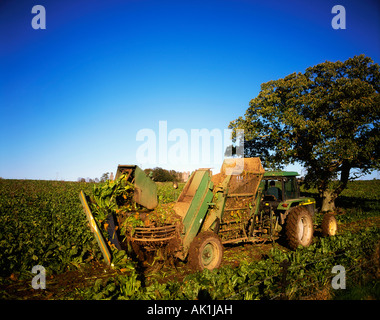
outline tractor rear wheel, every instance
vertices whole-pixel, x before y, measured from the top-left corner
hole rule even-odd
[[[332,214],[325,214],[323,218],[321,226],[322,230],[322,235],[325,236],[332,236],[336,235],[337,231],[337,221],[334,215]]]
[[[196,236],[190,245],[188,259],[189,264],[193,270],[200,270],[207,269],[212,270],[219,267],[221,263],[223,254],[223,246],[217,234],[213,232],[209,231],[205,231]]]
[[[312,217],[307,209],[303,207],[297,206],[290,211],[286,219],[285,230],[287,240],[290,248],[294,250],[300,245],[306,247],[310,245],[312,241],[313,237],[314,230]]]

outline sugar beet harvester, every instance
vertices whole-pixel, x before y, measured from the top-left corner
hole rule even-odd
[[[192,173],[173,207],[175,213],[179,218],[176,223],[168,223],[160,226],[146,225],[133,228],[126,238],[138,257],[143,260],[144,253],[162,248],[170,255],[188,262],[194,269],[202,270],[206,268],[211,270],[220,267],[223,254],[223,245],[228,243],[273,241],[284,235],[290,248],[295,250],[299,245],[308,246],[312,242],[314,230],[313,218],[315,211],[315,199],[308,197],[300,197],[296,176],[297,172],[265,172],[259,158],[225,159],[219,174],[212,175],[210,169],[199,169]],[[158,205],[156,184],[137,166],[123,166],[119,165],[115,179],[122,177],[134,184],[133,200],[144,208],[144,212],[155,209]],[[336,235],[337,223],[333,215],[326,214],[322,223],[322,234],[327,235]],[[110,263],[110,258],[104,252],[105,243],[101,235],[92,228],[107,262]],[[114,235],[114,226],[123,223],[123,217],[118,216],[115,224],[111,215],[109,233]],[[87,216],[92,216],[82,191],[81,200]],[[113,237],[111,241],[120,249],[117,238]],[[137,212],[127,214],[139,214]]]

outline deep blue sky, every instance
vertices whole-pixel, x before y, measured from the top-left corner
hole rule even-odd
[[[79,177],[100,177],[102,173],[115,170],[118,164],[136,164],[136,149],[143,143],[136,141],[136,132],[147,127],[158,133],[158,120],[167,120],[168,129],[181,128],[190,134],[190,129],[226,129],[231,121],[244,114],[250,100],[258,94],[261,83],[281,78],[293,72],[303,72],[307,67],[326,61],[342,61],[359,54],[365,54],[380,64],[380,6],[377,0],[347,1],[247,1],[240,0],[218,1],[160,1],[76,0],[54,1],[50,0],[2,1],[0,8],[0,177],[11,178],[75,180]],[[346,30],[335,30],[331,27],[332,7],[338,3],[346,8]],[[34,30],[31,25],[33,5],[44,5],[46,9],[46,30]],[[178,170],[194,169],[188,166],[174,168]],[[194,167],[203,167],[201,162]],[[377,172],[371,177],[380,177]]]

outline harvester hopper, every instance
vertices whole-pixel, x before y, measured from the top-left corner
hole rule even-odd
[[[157,196],[157,186],[152,180],[148,178],[144,171],[135,165],[119,165],[116,172],[115,180],[119,178],[124,174],[126,175],[125,179],[130,182],[134,184],[134,201],[144,207],[148,209],[153,209],[158,205]]]

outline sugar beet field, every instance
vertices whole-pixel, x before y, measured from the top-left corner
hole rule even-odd
[[[88,183],[55,181],[13,180],[0,179],[0,299],[32,299],[36,300],[59,299],[185,299],[189,300],[200,299],[238,300],[247,299],[324,299],[380,299],[380,181],[352,181],[336,202],[338,209],[336,213],[339,230],[336,236],[323,238],[319,229],[315,229],[312,246],[291,251],[284,246],[281,241],[258,244],[249,243],[225,246],[222,265],[219,269],[212,271],[193,272],[185,263],[158,256],[144,263],[135,261],[124,251],[113,251],[112,269],[105,264],[100,250],[89,227],[78,196],[81,189],[89,195],[95,185]],[[176,200],[183,185],[174,190],[172,184],[158,184],[159,203],[168,203]],[[37,264],[46,269],[46,289],[33,289],[32,280],[35,275],[31,270]],[[332,282],[337,273],[332,273],[333,266],[342,265],[345,271],[346,289],[333,289]],[[304,194],[318,198],[315,190],[303,190]],[[317,221],[323,218],[317,215]]]

